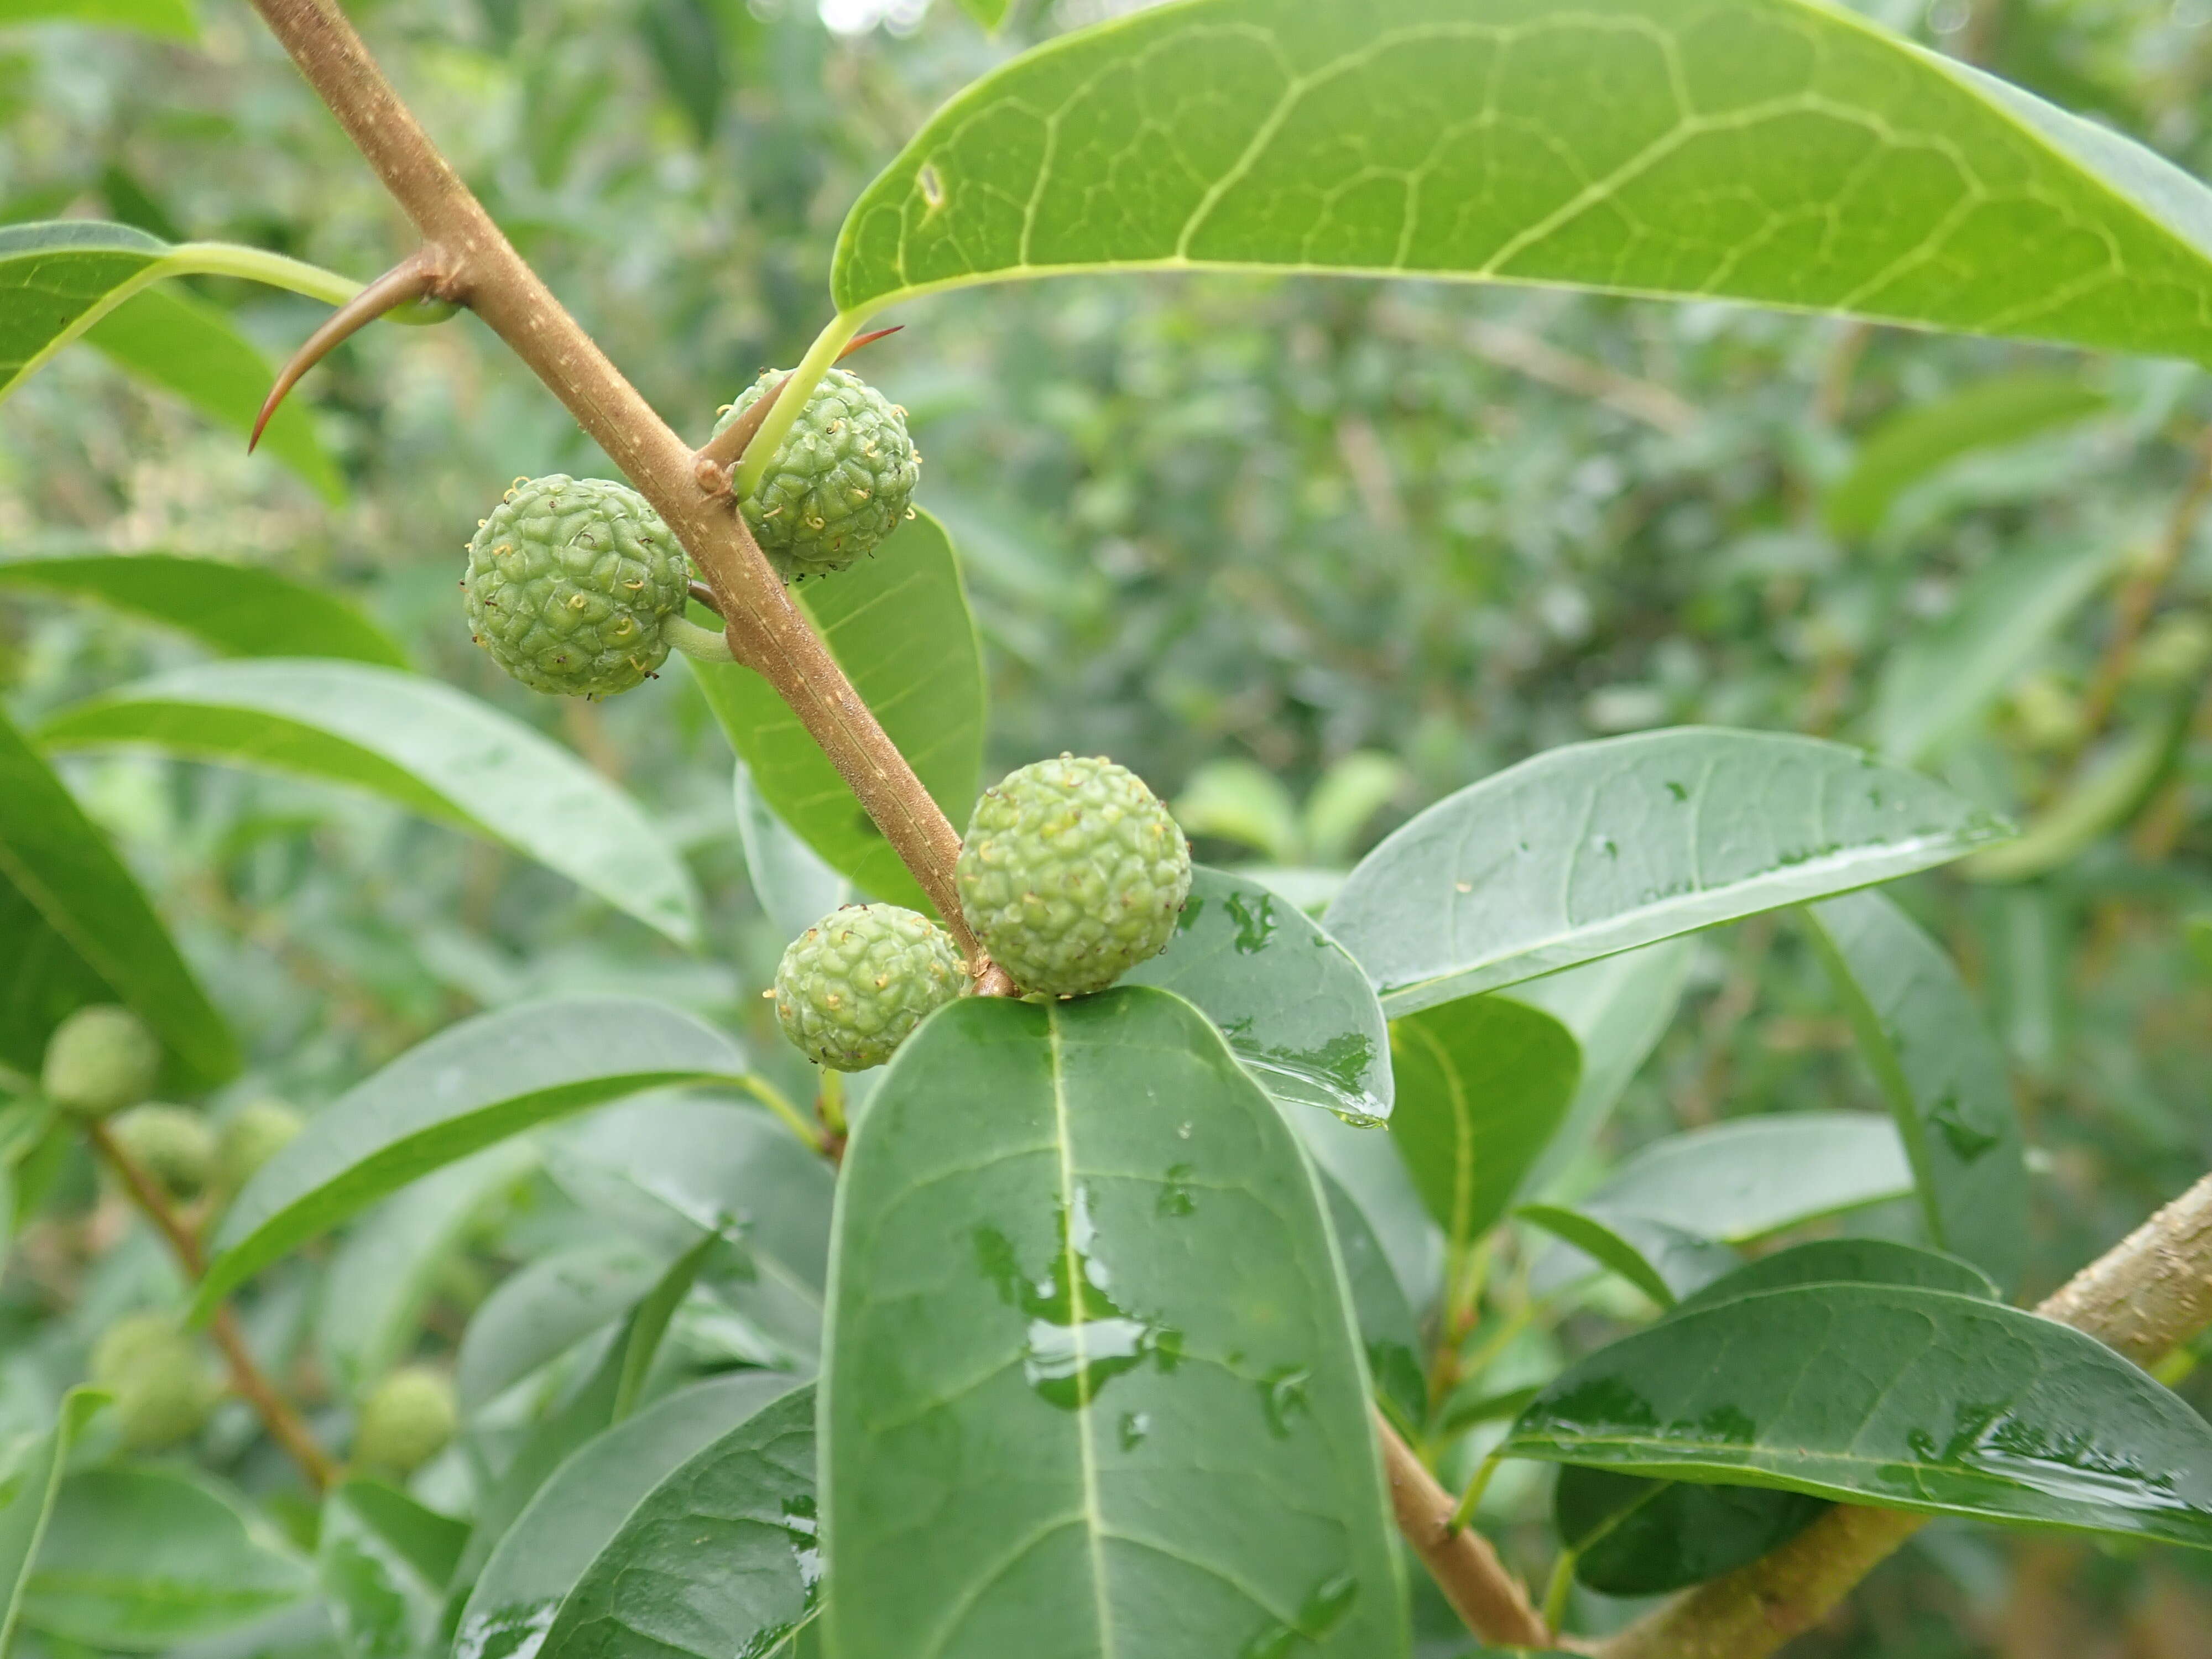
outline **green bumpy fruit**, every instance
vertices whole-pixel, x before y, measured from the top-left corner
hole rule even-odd
[[[882,1065],[927,1015],[957,998],[969,985],[965,964],[950,937],[930,919],[901,907],[881,903],[844,907],[819,921],[786,949],[776,973],[774,993],[779,1022],[786,1036],[813,1061],[836,1070],[852,1073]]]
[[[667,624],[682,615],[689,593],[690,568],[682,549],[654,509],[638,493],[616,482],[551,475],[518,484],[482,524],[471,543],[463,591],[472,635],[510,675],[537,690],[556,695],[609,696],[633,688],[654,673],[669,653]]]
[[[241,1189],[258,1170],[300,1133],[305,1121],[291,1107],[276,1099],[264,1098],[249,1102],[232,1113],[222,1124],[217,1157],[217,1179],[223,1191],[234,1194]]]
[[[839,572],[879,545],[909,512],[921,459],[910,441],[902,411],[851,373],[834,368],[827,372],[742,508],[763,550],[784,580]],[[740,396],[715,424],[718,434],[782,380],[781,372],[769,370]]]
[[[354,1448],[355,1462],[365,1468],[408,1474],[435,1455],[452,1440],[459,1422],[453,1386],[443,1374],[426,1367],[410,1366],[393,1370],[371,1392],[361,1407]]]
[[[220,1387],[204,1363],[198,1347],[171,1316],[149,1312],[127,1316],[109,1327],[94,1346],[90,1366],[90,1382],[114,1395],[114,1419],[127,1446],[144,1452],[162,1449],[193,1435],[204,1424],[220,1395]]]
[[[145,1100],[153,1091],[161,1058],[161,1045],[145,1024],[131,1011],[116,1005],[94,1005],[78,1009],[61,1023],[48,1041],[43,1060],[41,1087],[47,1097],[65,1109],[88,1117],[102,1117]]]
[[[112,1133],[122,1151],[154,1178],[171,1197],[182,1200],[195,1198],[211,1183],[216,1167],[218,1142],[216,1131],[201,1114],[181,1106],[149,1103],[131,1109],[115,1120]]]
[[[975,809],[955,869],[963,911],[979,942],[1025,991],[1068,997],[1103,990],[1130,969],[1164,950],[1174,933],[1192,878],[1188,842],[1162,803],[1135,774],[1104,758],[1065,756],[1019,769],[984,794]]]

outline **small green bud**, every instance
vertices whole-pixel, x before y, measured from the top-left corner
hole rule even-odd
[[[406,1475],[441,1451],[451,1439],[458,1425],[457,1403],[452,1383],[443,1374],[427,1367],[412,1366],[398,1369],[384,1378],[362,1403],[353,1456],[357,1466]]]
[[[147,1311],[125,1316],[106,1329],[92,1352],[90,1381],[115,1396],[114,1417],[126,1445],[141,1451],[160,1450],[192,1436],[203,1426],[222,1392],[193,1340],[167,1315]]]
[[[46,1048],[41,1085],[47,1097],[65,1109],[88,1117],[103,1117],[147,1099],[154,1088],[161,1058],[161,1044],[137,1015],[118,1005],[91,1005],[75,1011],[54,1030]]]
[[[222,1190],[236,1194],[273,1157],[298,1135],[306,1124],[299,1114],[285,1103],[271,1097],[250,1101],[230,1114],[222,1124],[217,1159],[218,1178]]]
[[[173,1199],[190,1200],[205,1190],[215,1172],[217,1148],[216,1133],[201,1114],[183,1107],[149,1102],[130,1109],[113,1120],[112,1134],[122,1151],[151,1176]]]

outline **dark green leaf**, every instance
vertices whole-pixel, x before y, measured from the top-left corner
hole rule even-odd
[[[729,1659],[730,1655],[782,1654],[781,1641],[812,1616],[818,1597],[822,1566],[816,1526],[815,1392],[808,1385],[767,1405],[681,1464],[638,1504],[563,1598],[539,1652],[540,1659]]]
[[[320,1515],[316,1571],[348,1659],[413,1659],[441,1649],[443,1588],[466,1538],[467,1526],[430,1511],[398,1491],[369,1480],[346,1481],[327,1497]]]
[[[407,659],[398,643],[346,601],[266,569],[210,559],[162,553],[119,554],[88,552],[0,556],[0,585],[29,587],[91,599],[117,610],[183,630],[226,655],[342,658],[404,669]]]
[[[1939,1291],[1993,1301],[2001,1299],[1997,1287],[1978,1267],[1954,1256],[1883,1239],[1849,1237],[1810,1241],[1778,1250],[1738,1267],[1692,1294],[1686,1294],[1674,1312],[1692,1311],[1748,1294],[1801,1285],[1843,1282],[1881,1284]]]
[[[1862,1049],[1889,1101],[1915,1174],[1923,1220],[1932,1243],[1977,1264],[2007,1291],[2015,1286],[2025,1261],[2028,1240],[2028,1184],[2022,1133],[2002,1053],[1965,983],[1944,951],[1883,894],[1867,891],[1808,907],[1806,913],[1857,1031]]]
[[[2151,153],[1966,66],[1922,51],[1845,11],[1794,0],[1735,0],[1689,12],[1664,0],[1626,0],[1601,13],[1565,13],[1532,0],[1470,12],[1464,0],[1199,0],[1125,17],[1050,42],[971,86],[938,112],[849,212],[831,283],[840,311],[857,314],[930,289],[1086,268],[1251,266],[1559,283],[1641,294],[1742,300],[1960,330],[2212,358],[2212,329],[2196,303],[2207,282],[2212,206],[2197,184]]]
[[[125,28],[179,40],[194,40],[198,34],[197,21],[190,0],[0,0],[0,27],[36,21],[65,21]]]
[[[1168,988],[1194,1001],[1221,1030],[1241,1060],[1279,1101],[1327,1109],[1352,1122],[1373,1125],[1390,1116],[1393,1091],[1387,1029],[1379,1005],[1358,965],[1310,919],[1257,881],[1200,866],[1168,951],[1124,976],[1127,981]]]
[[[831,1577],[826,1644],[843,1659],[1024,1652],[1048,1628],[1066,1650],[1221,1654],[1279,1650],[1387,1659],[1407,1653],[1403,1598],[1351,1317],[1312,1176],[1280,1114],[1194,1008],[1152,988],[1126,988],[1062,1004],[969,1000],[939,1012],[901,1049],[858,1127],[842,1176],[823,1411],[824,1540]]]
[[[1602,1594],[1626,1596],[1656,1595],[1705,1581],[1756,1559],[1802,1530],[1830,1506],[1826,1500],[1808,1494],[1759,1488],[1660,1481],[1594,1468],[1563,1468],[1555,1490],[1554,1516],[1561,1543],[1577,1553],[1573,1569],[1577,1580]]]
[[[14,1456],[0,1473],[0,1656],[10,1650],[31,1574],[59,1491],[72,1448],[90,1419],[110,1401],[110,1395],[89,1388],[76,1388],[63,1396],[53,1430],[14,1449]]]
[[[64,1482],[30,1582],[24,1607],[25,1623],[47,1635],[123,1652],[157,1652],[192,1638],[240,1626],[311,1593],[311,1570],[240,1503],[199,1477],[149,1470],[94,1470],[72,1475]]]
[[[1911,404],[1878,425],[1863,441],[1851,469],[1829,489],[1823,507],[1830,528],[1840,535],[1861,535],[1875,531],[1899,493],[1961,455],[2013,442],[2084,418],[2108,406],[2107,396],[2075,373],[2025,370],[1981,380],[1932,403]]]
[[[212,1259],[197,1306],[203,1312],[235,1285],[291,1249],[416,1178],[542,1121],[622,1096],[674,1081],[740,1079],[747,1059],[730,1039],[685,1015],[648,1002],[609,998],[549,1001],[488,1014],[459,1024],[411,1050],[311,1119],[307,1129],[256,1175],[225,1215],[211,1244]]]
[[[58,747],[120,744],[150,746],[187,757],[328,780],[377,792],[422,815],[501,842],[562,874],[682,945],[696,943],[698,901],[689,872],[634,800],[568,752],[511,718],[439,682],[364,664],[296,660],[211,663],[157,677],[62,712],[40,733]]]
[[[1541,754],[1445,798],[1390,836],[1356,868],[1327,915],[1329,927],[1366,969],[1393,1017],[1779,906],[1845,891],[1947,861],[2008,832],[2002,822],[1921,776],[1879,764],[1859,751],[1813,738],[1686,727],[1571,745]]]
[[[925,513],[896,530],[874,556],[842,573],[795,588],[793,596],[817,625],[828,647],[954,826],[963,829],[980,789],[987,690],[980,651],[954,549],[941,524]],[[872,896],[928,911],[926,897],[822,750],[767,682],[747,669],[687,660],[762,798],[818,855]]]
[[[1506,998],[1466,998],[1392,1021],[1389,1041],[1399,1097],[1389,1132],[1406,1160],[1425,1203],[1455,1247],[1469,1247],[1498,1222],[1532,1164],[1560,1122],[1576,1091],[1580,1050],[1565,1028],[1548,1013]]]
[[[455,1639],[456,1650],[474,1659],[531,1659],[545,1637],[563,1598],[607,1546],[639,1502],[688,1460],[793,1388],[795,1378],[778,1374],[749,1372],[690,1385],[598,1436],[569,1457],[538,1492],[493,1552],[465,1606]]]
[[[501,1282],[472,1316],[461,1341],[456,1362],[456,1389],[462,1412],[469,1416],[514,1385],[617,1317],[647,1292],[668,1265],[666,1256],[624,1237],[600,1236],[529,1263]]]
[[[1917,1511],[2057,1526],[2212,1547],[2212,1430],[2184,1403],[2097,1340],[2055,1322],[1976,1297],[1902,1286],[1824,1284],[1757,1292],[1676,1316],[1589,1356],[1557,1378],[1515,1425],[1504,1452],[1706,1482],[1767,1486]]]
[[[639,21],[647,47],[671,95],[688,117],[697,141],[703,145],[712,141],[726,89],[716,21],[699,0],[648,0]]]
[[[119,1001],[133,1008],[161,1037],[172,1059],[170,1075],[182,1086],[204,1087],[234,1075],[241,1062],[234,1039],[132,877],[54,773],[0,711],[0,937],[9,943],[0,959],[0,1060],[31,1076],[38,1073],[48,1035],[75,1008],[91,1002]]]

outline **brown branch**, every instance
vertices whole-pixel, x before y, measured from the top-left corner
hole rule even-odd
[[[1397,1526],[1469,1629],[1486,1643],[1509,1647],[1550,1647],[1553,1637],[1518,1581],[1509,1572],[1488,1541],[1472,1527],[1453,1527],[1456,1502],[1378,1412],[1376,1419]]]
[[[226,1303],[217,1307],[210,1331],[227,1363],[233,1389],[252,1407],[270,1435],[294,1459],[312,1488],[319,1493],[338,1480],[340,1469],[252,1357],[234,1309]],[[87,1125],[88,1136],[100,1158],[114,1171],[139,1208],[161,1231],[191,1280],[204,1278],[205,1259],[198,1239],[152,1176],[129,1155],[104,1122],[94,1121]]]
[[[1702,1586],[1627,1629],[1601,1650],[1605,1659],[1759,1659],[1820,1622],[1870,1571],[1930,1518],[1926,1516],[1862,1506],[1838,1506],[1784,1546],[1751,1565]],[[2212,1324],[2212,1176],[2209,1175],[2040,1304],[2039,1313],[2095,1337],[2139,1364],[2148,1365]]]
[[[439,249],[444,295],[469,306],[562,403],[635,488],[653,505],[718,595],[736,659],[765,677],[821,747],[937,908],[966,957],[981,969],[988,962],[963,921],[951,872],[960,838],[787,594],[730,499],[701,489],[691,451],[658,416],[564,308],[504,236],[401,100],[332,0],[253,0],[257,9],[425,240]]]

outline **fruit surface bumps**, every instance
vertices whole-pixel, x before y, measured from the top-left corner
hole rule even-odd
[[[932,921],[910,909],[881,903],[843,907],[821,920],[786,948],[775,977],[774,994],[779,1023],[787,1038],[812,1060],[836,1070],[852,1072],[882,1065],[927,1015],[959,996],[969,983],[964,963],[949,936]]]
[[[554,474],[518,484],[482,524],[470,544],[464,603],[474,637],[511,676],[540,692],[603,697],[633,688],[655,672],[669,653],[665,624],[682,614],[689,595],[690,568],[679,544],[645,498],[622,483]]]
[[[161,1060],[160,1043],[137,1015],[117,1005],[94,1005],[80,1008],[66,1018],[50,1036],[43,1058],[41,1087],[47,1097],[68,1109],[88,1117],[103,1117],[147,1099],[154,1089]]]
[[[955,869],[963,911],[978,941],[1024,990],[1055,995],[1083,995],[1107,988],[1121,975],[1167,947],[1191,883],[1188,842],[1162,803],[1134,773],[1105,758],[1063,756],[1019,769],[983,794],[975,809]]]
[[[392,1371],[374,1389],[362,1405],[354,1447],[354,1462],[365,1468],[407,1475],[436,1455],[452,1438],[459,1421],[454,1387],[443,1374],[425,1366],[407,1366]]]
[[[114,1419],[127,1446],[143,1452],[161,1449],[197,1432],[205,1421],[221,1392],[191,1337],[167,1314],[148,1312],[125,1316],[106,1329],[93,1349],[89,1381],[114,1395]]]
[[[217,1134],[202,1114],[181,1106],[149,1102],[126,1110],[114,1120],[111,1131],[118,1146],[173,1199],[195,1199],[214,1179],[217,1156]]]
[[[902,412],[854,374],[835,368],[826,373],[752,493],[742,503],[748,523],[771,563],[786,580],[840,571],[880,544],[908,514],[921,468]],[[769,370],[746,390],[719,420],[714,429],[719,434],[783,379],[781,371]]]

